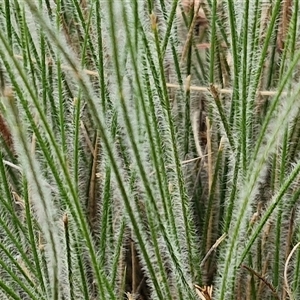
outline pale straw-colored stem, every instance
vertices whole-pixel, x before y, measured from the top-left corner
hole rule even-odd
[[[210,93],[210,91],[209,87],[204,86],[200,86],[190,85],[189,88],[190,91],[198,91],[203,92]],[[94,77],[98,77],[99,75],[97,71],[90,70],[86,69],[84,69],[81,71],[87,75]],[[258,91],[257,93],[262,96],[273,96],[277,94],[277,91]],[[179,89],[182,88],[180,85],[173,83],[166,83],[166,86],[169,88]],[[220,88],[222,89],[218,89],[218,93],[223,94],[232,94],[232,89],[224,89]],[[62,70],[70,71],[73,69],[70,67],[65,65],[61,65]],[[20,60],[23,60],[23,57],[19,55],[15,55],[15,59],[16,58]],[[47,63],[52,64],[53,62],[50,58]],[[286,93],[282,93],[283,95]]]

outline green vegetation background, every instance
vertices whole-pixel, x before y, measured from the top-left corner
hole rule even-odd
[[[120,0],[113,1],[91,0],[2,0],[0,4],[0,57],[1,75],[0,128],[1,136],[0,159],[0,299],[164,299],[300,299],[299,171],[300,112],[299,91],[299,1],[263,0],[236,1]]]

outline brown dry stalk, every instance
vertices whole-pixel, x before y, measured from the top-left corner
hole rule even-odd
[[[93,146],[91,141],[88,135],[88,133],[85,125],[83,121],[80,121],[80,127],[84,138],[89,149],[93,156],[94,156],[95,152],[94,154],[94,146]]]
[[[285,45],[286,37],[288,30],[288,28],[290,24],[292,12],[292,8],[293,2],[292,0],[286,0],[282,2],[281,21],[279,27],[279,32],[277,38],[277,48],[280,52],[281,51],[284,49]]]
[[[5,121],[4,117],[0,114],[0,133],[4,141],[9,148],[11,148],[13,143],[11,133],[6,122]]]
[[[264,274],[266,274],[270,263],[270,251],[264,259],[264,262],[262,268],[262,273],[261,273],[264,278]],[[260,281],[260,282],[257,293],[258,297],[262,293],[263,289],[263,285],[264,285],[263,281]]]
[[[182,64],[185,59],[186,56],[192,40],[193,36],[194,29],[196,25],[197,21],[200,18],[207,21],[206,17],[205,17],[204,13],[200,8],[202,4],[202,2],[198,0],[196,0],[188,3],[190,9],[191,4],[194,5],[194,13],[193,17],[187,36],[183,49],[180,63]]]
[[[242,265],[243,268],[247,270],[252,274],[254,275],[262,281],[271,291],[273,295],[276,299],[280,299],[274,286],[269,282],[262,276],[260,274],[250,267],[246,265]]]
[[[12,137],[11,131],[5,119],[1,113],[0,114],[0,134],[8,148],[13,152],[14,152],[13,138]],[[4,82],[3,85],[0,95],[1,93],[3,97],[6,98],[11,105],[14,106],[14,98],[13,94],[12,89],[5,87],[5,86]]]
[[[226,237],[227,235],[227,233],[224,233],[221,237],[217,239],[217,240],[214,244],[209,250],[201,262],[200,267],[202,268],[210,255],[211,255],[212,252],[217,249],[217,248],[222,242]]]

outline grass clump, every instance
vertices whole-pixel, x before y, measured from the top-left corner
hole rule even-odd
[[[1,145],[0,150],[0,299],[293,299],[300,297],[299,272],[299,136],[299,6],[298,1],[196,1],[82,1],[64,0],[52,1],[6,1],[0,4],[1,113],[0,118]]]

